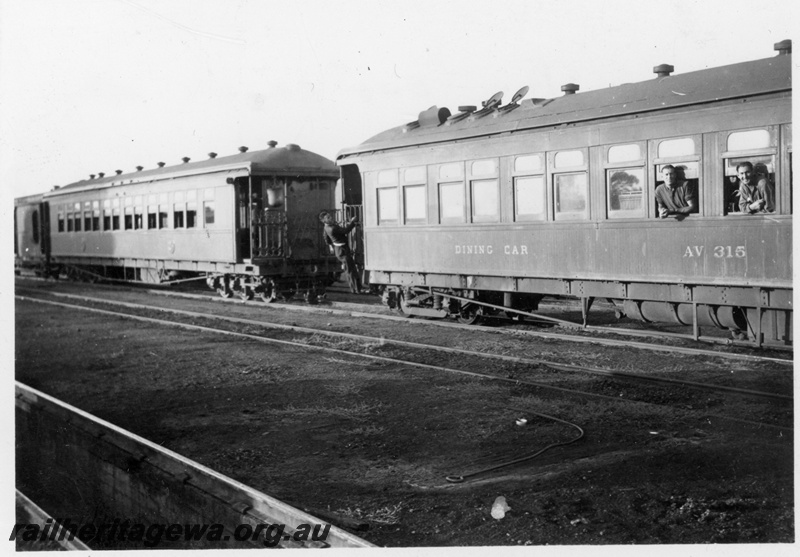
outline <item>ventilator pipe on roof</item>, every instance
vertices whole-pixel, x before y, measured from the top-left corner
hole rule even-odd
[[[562,85],[561,89],[562,93],[563,91],[565,96],[575,94],[580,88],[581,87],[577,84],[573,83],[567,83],[569,84]]]
[[[241,146],[240,145],[239,150],[242,153],[246,153],[248,151],[248,147],[246,146]]]
[[[774,44],[774,48],[778,53],[778,55],[786,55],[791,54],[792,40],[784,40]]]
[[[118,169],[116,170],[115,171],[116,175],[118,175],[122,174],[123,171]]]
[[[674,66],[667,64],[661,64],[653,68],[653,72],[657,74],[657,77],[668,77],[674,70]]]
[[[165,162],[158,162],[157,165],[158,167],[163,168],[165,166]]]
[[[183,157],[182,160],[184,164],[188,163],[191,159],[188,157]]]
[[[136,166],[137,173],[138,172],[143,170],[143,166]]]
[[[95,174],[90,174],[90,179],[93,180],[95,179]]]
[[[271,140],[267,142],[268,148],[275,148],[278,144],[278,142],[273,140]]]

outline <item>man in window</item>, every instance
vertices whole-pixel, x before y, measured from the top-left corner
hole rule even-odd
[[[661,168],[663,183],[656,188],[655,193],[656,200],[658,207],[658,213],[660,218],[665,218],[670,215],[683,215],[698,212],[697,195],[689,182],[684,180],[678,180],[678,174],[677,169],[673,166],[668,164]]]
[[[743,162],[738,165],[736,169],[739,180],[739,206],[740,212],[752,214],[759,213],[769,213],[774,212],[775,208],[774,199],[774,188],[766,175],[766,169],[764,169],[763,176],[755,172],[753,165],[749,162]]]

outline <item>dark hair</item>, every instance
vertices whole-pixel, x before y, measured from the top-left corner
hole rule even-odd
[[[748,161],[747,161],[739,163],[736,167],[736,168],[737,173],[739,169],[743,167],[748,167],[752,172],[754,169],[753,164]]]
[[[662,172],[667,169],[669,168],[670,169],[676,170],[674,166],[671,164],[667,164],[663,166],[662,166],[660,170]]]
[[[325,216],[330,214],[329,213],[328,211],[322,211],[318,214],[318,218],[321,222]]]

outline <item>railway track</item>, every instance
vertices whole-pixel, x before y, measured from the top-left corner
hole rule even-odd
[[[354,356],[522,385],[555,393],[600,399],[651,404],[666,400],[692,407],[705,396],[726,399],[733,397],[745,397],[785,409],[776,413],[784,416],[776,422],[744,417],[734,409],[733,415],[709,414],[712,418],[721,418],[755,425],[785,428],[790,422],[790,410],[793,399],[790,394],[625,372],[616,370],[469,350],[367,335],[217,315],[205,312],[192,311],[68,294],[53,294],[54,297],[70,301],[66,302],[27,296],[17,298],[73,309],[80,309],[110,316],[120,316],[155,324],[228,335],[239,338],[308,348],[327,353]],[[744,360],[763,361],[785,365],[791,363],[749,356]],[[705,351],[705,356],[742,358],[741,356]],[[241,332],[242,327],[251,331],[256,327],[263,330],[257,333]],[[445,366],[437,364],[445,357],[451,365]],[[168,314],[170,319],[152,316]],[[340,348],[344,342],[352,349]],[[485,372],[488,367],[497,371],[491,373]]]

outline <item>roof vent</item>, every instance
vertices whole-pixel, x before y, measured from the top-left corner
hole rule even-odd
[[[278,142],[273,140],[271,140],[267,142],[268,147],[271,148],[275,148],[278,144]]]
[[[118,175],[122,174],[123,171],[118,169],[114,172]]]
[[[667,64],[661,64],[653,68],[653,72],[657,74],[657,77],[668,77],[674,70],[674,66]]]
[[[211,152],[207,154],[210,159],[213,159],[217,157],[217,153],[213,152]]]
[[[141,166],[136,166],[137,173],[138,171],[143,171],[143,167]]]
[[[240,152],[242,153],[246,153],[248,151],[248,147],[244,146],[240,146],[239,149]]]
[[[60,189],[61,186],[57,185],[55,185],[53,186],[51,191],[56,191],[56,190]]]
[[[102,178],[106,175],[102,172],[101,171],[98,175],[99,178]]]
[[[93,180],[95,179],[95,174],[90,174],[90,179]]]
[[[300,146],[296,144],[290,143],[285,145],[285,149],[291,151],[296,151],[300,150]]]
[[[163,168],[165,165],[165,163],[163,162],[158,162],[157,165],[158,167]]]
[[[188,163],[191,159],[188,157],[183,157],[182,160],[184,164]]]
[[[778,55],[786,55],[791,54],[791,50],[792,42],[791,40],[784,40],[774,44],[774,50],[778,51]]]
[[[561,91],[565,93],[564,94],[565,96],[575,94],[580,88],[579,84],[569,83],[561,86]]]

